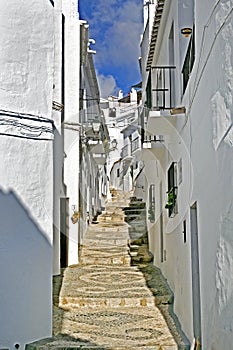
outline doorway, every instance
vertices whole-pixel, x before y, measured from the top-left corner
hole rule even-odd
[[[68,266],[68,248],[69,228],[69,198],[60,198],[60,231],[61,229],[60,236],[60,267],[63,268]]]
[[[175,65],[175,50],[174,31],[174,23],[172,23],[169,36],[169,66],[174,67]],[[175,71],[176,70],[172,69],[170,71],[170,89],[171,87],[170,94],[170,108],[176,107],[175,106],[175,98],[176,100],[175,91]]]
[[[160,213],[160,261],[163,262],[164,260],[163,254],[164,254],[164,232],[163,223],[163,191],[162,182],[160,182],[160,209],[159,207]]]
[[[191,250],[192,272],[192,292],[193,314],[193,333],[196,340],[200,345],[199,349],[201,349],[201,306],[200,285],[200,281],[199,258],[199,250],[198,227],[197,203],[196,202],[191,206],[190,211],[191,235]]]

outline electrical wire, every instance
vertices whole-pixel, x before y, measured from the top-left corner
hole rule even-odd
[[[0,109],[0,116],[1,114],[5,115],[9,115],[8,116],[20,118],[33,120],[37,121],[42,122],[54,123],[52,119],[46,118],[38,115],[22,113],[23,112],[19,113],[13,111]]]
[[[0,110],[0,126],[11,127],[16,128],[15,133],[10,130],[6,130],[3,132],[1,132],[1,135],[18,137],[30,139],[40,139],[38,140],[45,139],[49,140],[52,138],[41,138],[41,135],[46,134],[53,134],[54,124],[52,120],[50,119],[33,115],[13,112],[12,111]],[[47,124],[50,123],[50,126],[42,125],[31,125],[27,122],[34,122]],[[25,123],[22,121],[25,120]]]

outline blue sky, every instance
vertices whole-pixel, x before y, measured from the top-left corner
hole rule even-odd
[[[79,0],[79,7],[80,19],[86,19],[90,26],[90,37],[96,40],[96,44],[92,48],[98,52],[94,56],[96,70],[102,97],[106,97],[109,95],[118,95],[118,91],[122,89],[125,96],[130,90],[130,86],[137,83],[141,80],[139,69],[138,58],[140,55],[140,36],[143,30],[142,26],[142,14],[143,0]]]

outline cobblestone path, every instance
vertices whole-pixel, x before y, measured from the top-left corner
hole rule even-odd
[[[170,350],[178,349],[161,313],[155,305],[153,294],[147,286],[142,272],[136,266],[130,266],[131,261],[128,243],[130,239],[128,225],[124,220],[124,213],[121,208],[127,205],[126,199],[118,196],[108,203],[106,210],[98,219],[98,224],[92,224],[84,238],[82,246],[80,265],[69,268],[65,270],[59,301],[59,307],[63,310],[61,322],[54,322],[54,334],[63,333],[71,337],[87,341],[92,344],[113,349],[163,349]]]
[[[105,212],[98,217],[98,223],[91,224],[83,240],[82,245],[80,264],[76,266],[72,266],[64,270],[59,297],[55,302],[54,311],[54,338],[40,343],[36,349],[98,349],[121,350],[125,349],[162,350],[173,350],[178,349],[178,345],[170,331],[161,312],[155,304],[156,296],[160,297],[150,273],[145,273],[142,267],[132,266],[129,245],[129,226],[124,220],[124,214],[122,207],[127,206],[128,200],[121,194],[117,194],[107,203]],[[55,292],[61,282],[58,278],[55,287]],[[28,350],[36,348],[27,347]]]

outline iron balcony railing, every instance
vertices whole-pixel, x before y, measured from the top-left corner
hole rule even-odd
[[[131,151],[132,153],[139,149],[140,140],[139,142],[140,138],[138,137],[136,138],[133,140],[132,139],[131,146]]]
[[[151,95],[148,99],[149,104],[148,107],[154,110],[160,110],[171,109],[175,107],[175,66],[155,66],[151,68],[150,80],[151,78],[150,87],[151,87],[150,91],[150,95]],[[147,92],[147,96],[149,95]]]
[[[129,149],[128,145],[125,145],[122,149],[121,154],[121,158],[124,158],[128,156],[129,154]]]

